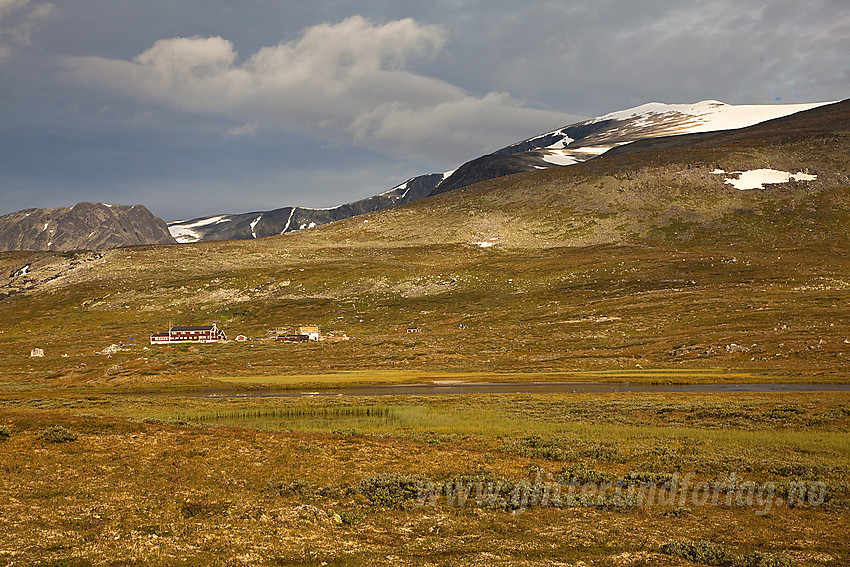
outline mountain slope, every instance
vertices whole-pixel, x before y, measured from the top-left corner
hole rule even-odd
[[[486,163],[490,171],[503,170],[515,173],[525,170],[571,165],[592,159],[613,149],[642,140],[696,133],[744,128],[764,121],[819,107],[827,103],[780,105],[729,105],[718,101],[708,100],[692,104],[676,104],[650,103],[630,109],[615,112],[559,129],[503,148],[488,156]],[[473,161],[457,169],[456,176],[460,171],[468,178],[465,183],[453,183],[452,176],[436,188],[433,194],[438,194],[480,181],[500,177],[481,170]],[[519,157],[528,165],[523,169],[513,166]]]
[[[174,243],[166,224],[141,205],[127,206],[83,202],[71,207],[47,209],[27,209],[0,217],[0,251],[25,250],[55,250],[62,251],[86,249],[91,250],[106,249],[137,245],[164,244]]]
[[[300,230],[358,215],[397,206],[485,181],[523,172],[579,163],[598,156],[612,148],[644,139],[688,133],[739,128],[819,106],[823,103],[784,105],[730,105],[715,101],[703,101],[695,104],[673,104],[651,103],[577,123],[512,145],[466,163],[446,174],[430,174],[416,177],[382,194],[329,209],[315,209],[300,207],[286,207],[264,212],[218,215],[168,223],[171,234],[181,243],[210,240],[251,239]]]
[[[850,230],[846,220],[850,182],[850,126],[848,120],[850,101],[840,102],[737,130],[692,134],[645,140],[622,146],[596,158],[571,166],[523,173],[473,185],[375,215],[341,221],[322,231],[323,240],[351,238],[351,232],[371,242],[422,242],[424,229],[431,243],[488,243],[504,247],[574,246],[629,243],[687,238],[714,238],[723,233],[761,240],[801,238],[816,231],[823,234]],[[753,190],[738,190],[732,182],[748,171],[776,177],[765,170],[788,173],[788,183],[769,182]]]

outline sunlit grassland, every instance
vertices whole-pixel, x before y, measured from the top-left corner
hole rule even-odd
[[[450,409],[426,405],[379,406],[338,408],[319,407],[299,409],[235,410],[180,414],[174,416],[177,420],[210,425],[223,425],[277,431],[330,433],[344,431],[362,434],[391,435],[431,434],[494,438],[536,435],[577,440],[590,439],[598,443],[615,443],[627,449],[649,443],[679,443],[712,444],[711,450],[734,454],[755,448],[767,455],[781,451],[834,453],[837,460],[850,459],[850,431],[786,430],[767,429],[747,430],[727,428],[709,429],[692,427],[656,425],[633,425],[560,421],[505,416],[496,411]]]
[[[107,253],[109,264],[87,263],[71,276],[51,281],[43,290],[15,294],[0,301],[0,384],[7,389],[49,389],[55,386],[158,387],[176,383],[245,385],[270,384],[285,387],[323,383],[401,383],[423,379],[495,380],[560,380],[695,382],[705,380],[845,382],[850,322],[842,309],[850,292],[845,282],[847,256],[841,246],[812,249],[765,248],[748,242],[705,245],[699,241],[654,246],[606,246],[579,248],[474,250],[462,245],[446,245],[433,250],[420,247],[289,250],[286,239],[260,243],[213,243],[175,250],[145,249]],[[215,321],[232,337],[239,333],[261,340],[210,345],[151,346],[146,338],[170,324],[208,323]],[[324,332],[351,339],[313,344],[281,344],[268,339],[304,324],[318,324]],[[124,350],[107,356],[98,353],[120,342]],[[45,359],[28,358],[34,347],[45,349]],[[266,256],[257,265],[245,259],[260,251]],[[57,319],[69,332],[55,333]],[[418,326],[420,333],[406,334],[407,326]]]
[[[756,372],[732,371],[725,369],[662,369],[613,370],[562,372],[439,372],[383,370],[338,372],[334,373],[255,376],[216,376],[211,379],[234,385],[263,385],[284,388],[303,388],[312,387],[329,389],[368,385],[414,384],[450,382],[491,383],[592,381],[597,382],[624,382],[658,384],[685,384],[718,383],[726,381],[741,382],[784,381],[783,377],[770,376]]]

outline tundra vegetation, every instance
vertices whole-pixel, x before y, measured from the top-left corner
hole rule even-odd
[[[183,395],[64,389],[60,391],[3,395],[2,417],[8,432],[0,447],[3,542],[0,549],[6,564],[285,565],[441,564],[732,565],[843,565],[849,560],[846,528],[850,473],[850,397],[847,393],[727,394],[616,393],[543,395],[529,394],[345,398],[331,397],[225,399]],[[629,501],[585,487],[620,481],[625,487],[649,483],[659,487],[691,473],[690,486],[751,482],[772,487],[770,504],[723,495],[715,502],[680,491],[673,500]],[[520,485],[532,486],[541,480],[578,483],[574,498],[539,504],[518,492]],[[799,485],[825,487],[815,500],[788,496]],[[499,499],[479,500],[481,486],[500,486]],[[422,497],[421,489],[445,488],[438,498]],[[462,506],[453,487],[469,491]]]

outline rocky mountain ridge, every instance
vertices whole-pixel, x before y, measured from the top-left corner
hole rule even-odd
[[[172,244],[176,242],[168,230],[167,224],[142,205],[130,206],[83,202],[70,207],[43,209],[34,208],[15,212],[0,217],[0,251],[37,250],[63,251],[78,250],[97,250],[139,245]]]

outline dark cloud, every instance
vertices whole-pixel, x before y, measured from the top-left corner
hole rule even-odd
[[[99,0],[0,0],[0,214],[31,206],[60,206],[83,200],[146,204],[165,219],[290,205],[327,206],[385,190],[412,175],[449,169],[483,152],[574,120],[653,101],[690,102],[711,98],[731,103],[811,102],[846,98],[850,81],[850,12],[844,0],[798,1],[660,0],[651,2],[535,0],[528,2],[477,0],[406,3],[355,0],[321,1]]]

